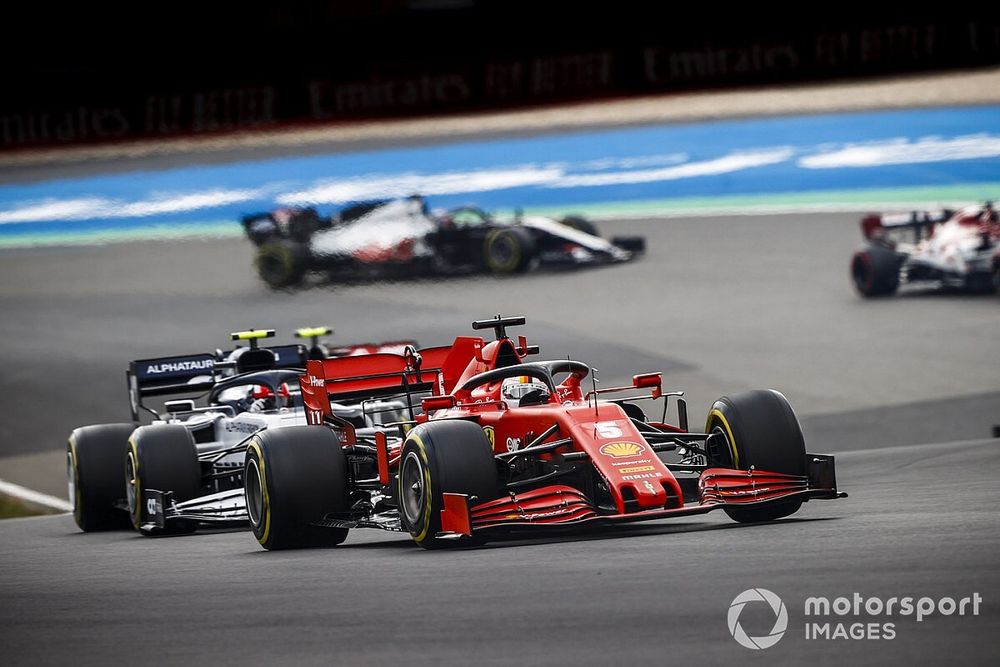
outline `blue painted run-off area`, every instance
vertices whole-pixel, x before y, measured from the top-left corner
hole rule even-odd
[[[135,230],[162,224],[189,225],[229,220],[235,224],[241,214],[287,205],[315,204],[324,213],[346,202],[417,193],[426,194],[432,207],[472,203],[488,208],[584,207],[588,203],[863,189],[1000,183],[1000,106],[785,117],[642,127],[398,149],[387,149],[80,178],[0,187],[0,237],[71,234],[102,230]]]

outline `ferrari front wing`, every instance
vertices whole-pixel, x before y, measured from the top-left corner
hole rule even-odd
[[[699,500],[672,507],[625,513],[601,513],[580,490],[566,485],[552,485],[482,503],[475,503],[468,495],[445,493],[441,521],[442,531],[436,536],[443,539],[458,539],[478,534],[515,532],[520,530],[571,528],[594,525],[637,522],[703,514],[720,509],[754,507],[796,498],[804,500],[845,498],[847,494],[837,490],[833,456],[807,454],[808,467],[806,475],[800,476],[751,469],[747,471],[722,468],[707,468],[699,475]]]

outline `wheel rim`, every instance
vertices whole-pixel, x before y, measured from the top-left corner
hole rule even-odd
[[[735,468],[735,462],[733,459],[733,448],[725,429],[717,424],[711,429],[710,434],[721,439],[725,444],[725,454],[728,458],[728,466]]]
[[[496,236],[490,246],[490,253],[494,266],[500,269],[511,269],[515,256],[515,250],[514,243],[508,235],[504,234]]]
[[[126,489],[128,509],[133,518],[139,516],[137,511],[139,503],[137,496],[138,479],[137,478],[137,471],[133,454],[130,451],[127,456],[126,465],[126,478],[127,480]]]
[[[400,474],[400,483],[401,505],[407,524],[411,527],[419,526],[425,510],[427,498],[423,465],[417,453],[412,451],[405,457]]]
[[[283,284],[288,278],[287,262],[273,253],[261,254],[259,261],[259,268],[261,276],[268,284]]]
[[[78,507],[76,490],[77,490],[76,468],[71,448],[67,453],[67,483],[69,500],[72,505],[74,514]]]
[[[260,525],[261,519],[264,513],[263,500],[263,493],[262,482],[258,465],[254,458],[250,458],[246,469],[245,488],[246,499],[248,514],[252,525],[256,527]]]
[[[494,243],[494,258],[499,264],[506,265],[510,260],[512,256],[512,247],[510,242],[506,237],[502,237]]]

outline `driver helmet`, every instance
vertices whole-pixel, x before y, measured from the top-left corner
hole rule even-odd
[[[535,378],[528,376],[515,376],[517,377],[508,378],[503,381],[501,389],[501,394],[504,399],[514,401],[518,401],[530,392],[537,390],[547,394],[549,390],[545,384]]]

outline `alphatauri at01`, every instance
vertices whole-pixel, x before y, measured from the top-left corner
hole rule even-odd
[[[131,526],[145,534],[189,532],[201,524],[246,524],[242,474],[245,446],[253,432],[306,424],[298,380],[309,358],[325,358],[331,353],[362,354],[381,349],[397,349],[398,343],[327,348],[318,339],[332,332],[327,328],[299,329],[297,336],[312,339],[310,348],[300,344],[260,347],[257,341],[274,335],[273,329],[232,333],[233,340],[249,341],[249,346],[230,351],[139,360],[129,363],[127,377],[134,422],[87,426],[75,429],[69,438],[67,457],[69,492],[77,525],[85,531]],[[374,404],[331,404],[331,411],[363,432],[382,419],[402,419],[402,402],[382,401]],[[161,414],[146,404],[146,398],[194,394],[195,398],[166,400]],[[153,423],[138,426],[141,412],[153,415]]]
[[[590,367],[576,360],[525,362],[523,357],[539,351],[521,335],[516,342],[507,336],[505,328],[524,323],[524,318],[499,318],[472,323],[475,329],[495,328],[496,340],[459,336],[452,345],[408,354],[310,362],[300,382],[310,426],[260,432],[250,439],[244,476],[251,527],[260,544],[269,549],[339,544],[353,527],[406,531],[423,548],[482,542],[491,537],[538,530],[672,518],[722,510],[739,522],[771,521],[795,513],[806,500],[842,498],[836,487],[833,456],[807,454],[798,421],[786,398],[776,391],[760,390],[723,396],[711,406],[703,432],[688,429],[686,405],[680,393],[663,393],[660,373],[637,374],[629,386],[597,389]],[[422,412],[407,424],[363,434],[333,413],[331,399],[401,393],[407,398],[421,394]],[[640,402],[664,400],[663,410],[653,419],[640,408]],[[667,398],[676,397],[678,423],[666,422]]]

